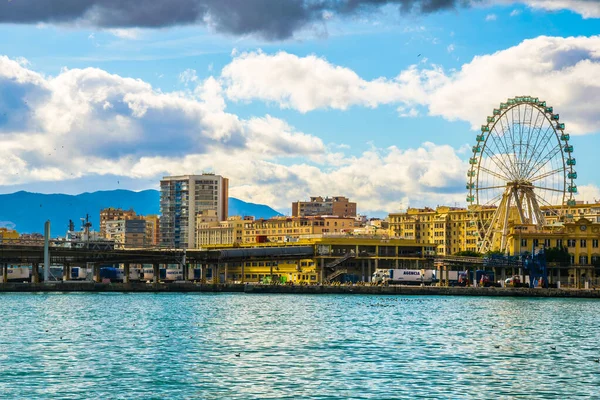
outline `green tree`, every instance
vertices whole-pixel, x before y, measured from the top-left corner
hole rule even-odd
[[[465,251],[460,251],[454,254],[456,256],[475,257],[480,257],[483,255],[480,253],[475,251],[467,250]]]

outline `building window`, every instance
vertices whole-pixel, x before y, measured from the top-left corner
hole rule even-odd
[[[594,248],[598,248],[598,239],[593,239],[592,242],[592,247]]]
[[[587,255],[581,255],[579,258],[579,264],[582,265],[587,265],[588,263],[588,259]]]
[[[557,239],[556,244],[557,248],[559,248],[559,249],[563,247],[562,239]]]
[[[576,246],[575,241],[575,239],[568,239],[567,244],[568,247],[574,247]]]
[[[536,249],[539,245],[539,240],[537,239],[533,239],[533,245]]]
[[[521,239],[521,247],[523,247],[527,248],[527,239]]]
[[[544,242],[544,247],[549,248],[550,246],[550,239],[545,239]]]
[[[580,242],[580,247],[582,248],[586,248],[587,246],[587,244],[586,239],[581,239]]]

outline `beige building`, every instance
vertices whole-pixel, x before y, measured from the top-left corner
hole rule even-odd
[[[99,233],[102,238],[107,238],[106,233],[106,223],[109,221],[125,220],[132,219],[137,217],[136,212],[132,209],[128,210],[124,210],[120,208],[109,207],[101,210],[100,213],[100,226]]]
[[[243,240],[243,235],[244,225],[247,221],[238,216],[229,217],[227,221],[208,220],[206,217],[199,214],[197,218],[196,248],[222,246],[220,245],[233,246],[241,244]]]
[[[341,217],[356,217],[356,203],[350,202],[348,198],[341,196],[328,197],[324,198],[319,196],[320,197],[311,197],[309,202],[302,202],[300,201],[292,203],[292,216],[297,217],[320,216],[332,216],[330,215]]]
[[[141,248],[148,247],[146,229],[146,220],[142,218],[137,219],[119,220],[110,220],[106,222],[106,238],[115,242],[115,248]]]
[[[149,246],[158,246],[160,242],[160,217],[157,215],[148,215],[143,217],[142,217],[146,222],[146,244]]]
[[[332,216],[315,216],[311,217],[276,217],[269,219],[260,219],[253,221],[245,221],[243,236],[243,244],[255,243],[276,242],[281,243],[304,238],[308,238],[313,235],[351,233],[354,229],[355,219]]]

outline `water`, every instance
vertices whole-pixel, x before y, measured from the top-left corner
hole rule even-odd
[[[311,296],[290,295],[202,294],[1,294],[0,299],[0,398],[83,398],[162,399],[345,398],[370,399],[417,398],[600,398],[600,364],[593,361],[600,356],[599,301],[571,299],[511,299],[456,297]]]

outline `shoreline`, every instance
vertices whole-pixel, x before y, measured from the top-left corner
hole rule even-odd
[[[259,294],[344,294],[367,295],[411,295],[420,296],[429,295],[452,296],[482,296],[505,297],[539,297],[562,298],[600,298],[600,290],[587,289],[553,289],[460,287],[414,286],[335,286],[323,285],[301,286],[234,284],[202,284],[190,283],[106,283],[84,282],[57,282],[33,284],[29,283],[10,283],[0,284],[0,293],[61,293],[78,292],[101,293],[111,292],[132,293],[234,293]]]

